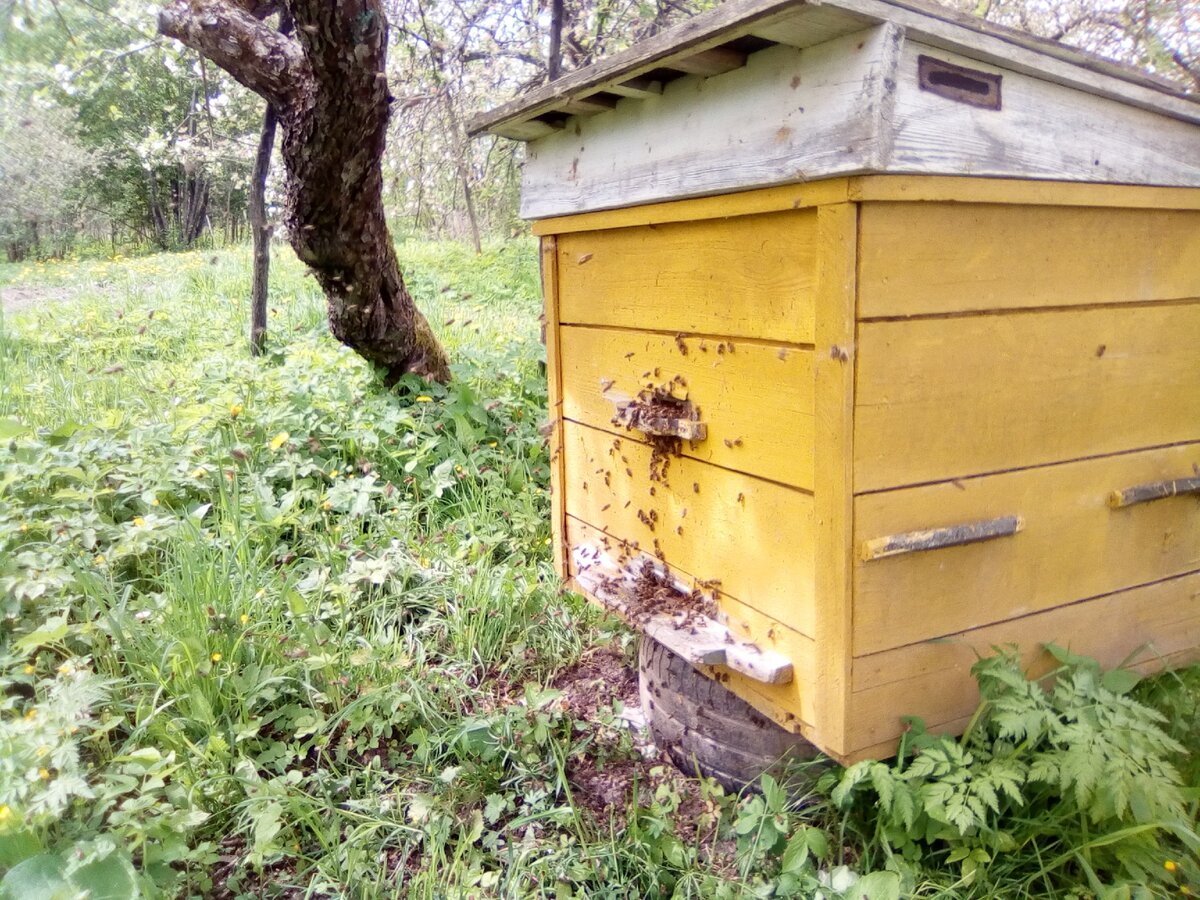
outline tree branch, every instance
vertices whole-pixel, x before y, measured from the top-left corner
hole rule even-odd
[[[286,108],[296,95],[311,79],[309,66],[298,44],[292,39],[279,33],[258,19],[254,14],[269,7],[249,0],[176,0],[160,10],[158,21],[159,32],[175,39],[211,60],[244,86],[280,108]]]

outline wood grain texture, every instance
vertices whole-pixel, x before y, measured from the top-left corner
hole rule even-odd
[[[975,311],[1200,297],[1200,211],[1034,207],[988,204],[915,204],[869,203],[863,207],[859,313],[862,318],[928,315]]]
[[[651,451],[647,445],[568,421],[565,426],[565,477],[568,513],[668,562],[676,570],[696,579],[719,581],[721,595],[728,594],[807,635],[813,634],[813,497],[799,491],[685,458],[672,459],[665,483],[649,479]]]
[[[670,224],[561,235],[558,239],[558,266],[561,296],[561,320],[567,324],[591,324],[722,336],[747,337],[799,344],[813,342],[812,288],[815,266],[815,212],[803,210],[734,219]]]
[[[1190,444],[915,488],[859,496],[855,502],[855,536],[859,543],[884,535],[1016,513],[1026,522],[1022,532],[998,540],[858,563],[855,572],[854,654],[860,656],[938,637],[1200,569],[1200,499],[1189,494],[1117,510],[1110,508],[1109,497],[1114,488],[1193,474],[1200,466],[1200,444]]]
[[[892,202],[968,203],[1036,206],[1099,207],[1110,209],[1200,210],[1200,190],[1193,188],[1179,188],[1002,178],[920,175],[864,175],[845,179],[847,190],[845,199],[857,202],[885,201]],[[763,193],[780,189],[763,189]]]
[[[851,203],[819,207],[817,223],[819,254],[816,306],[815,489],[816,541],[815,576],[817,603],[816,635],[818,658],[816,741],[825,752],[837,755],[846,750],[851,667],[852,624],[855,616],[852,590],[854,517],[853,423],[855,396],[855,369],[858,352],[855,323],[857,206]]]
[[[722,593],[719,599],[718,622],[728,628],[737,640],[753,643],[763,650],[782,655],[792,663],[792,682],[780,685],[769,685],[730,671],[721,671],[726,686],[788,730],[801,733],[810,740],[814,739],[814,691],[817,658],[813,639],[726,594]],[[573,517],[568,517],[567,524],[569,542],[579,556],[585,558],[594,570],[609,577],[621,577],[620,567],[615,565],[614,552],[633,556],[637,553],[614,537]],[[700,589],[694,578],[675,568],[666,567],[682,586],[691,589]],[[591,599],[604,605],[602,600],[582,589]],[[716,669],[701,669],[711,675],[717,675]],[[578,563],[574,563],[573,575],[578,573]],[[577,577],[575,587],[583,588]]]
[[[642,101],[624,100],[612,112],[568,123],[568,128],[530,143],[523,172],[521,216],[537,218],[850,174],[873,170],[881,118],[879,111],[893,73],[886,68],[895,58],[886,49],[894,34],[879,26],[804,50],[779,45],[751,55],[746,66],[714,78],[685,77],[666,85],[662,94]]]
[[[543,307],[547,369],[549,436],[552,546],[555,569],[561,578],[567,578],[565,518],[566,511],[563,469],[562,355],[560,350],[559,299],[557,268],[556,237],[548,236],[540,239],[540,266],[543,294]]]
[[[979,655],[989,655],[995,645],[1018,644],[1023,662],[1035,675],[1054,668],[1052,657],[1042,649],[1045,643],[1056,643],[1080,654],[1096,657],[1107,668],[1126,662],[1143,673],[1200,661],[1200,574],[1190,574],[959,634],[937,642],[927,642],[855,659],[850,759],[891,754],[901,730],[900,715],[921,715],[933,730],[959,731],[980,699],[970,669]]]
[[[813,488],[813,351],[722,339],[679,338],[644,332],[564,326],[561,333],[563,410],[567,418],[623,435],[627,429],[612,423],[616,399],[635,397],[648,385],[662,386],[681,376],[687,384],[674,392],[694,405],[708,434],[703,441],[681,445],[684,456],[809,490]]]
[[[860,345],[855,430],[856,490],[866,492],[1200,439],[1200,302],[1192,303],[1028,312],[1011,315],[862,323],[859,330]],[[994,515],[1020,511],[1004,509]]]
[[[1180,121],[954,53],[910,41],[905,45],[899,66],[889,153],[879,166],[882,171],[944,173],[1008,177],[1053,178],[1127,184],[1200,185],[1200,132],[1195,123]],[[1003,108],[992,112],[941,97],[918,86],[917,60],[922,55],[1002,77]]]

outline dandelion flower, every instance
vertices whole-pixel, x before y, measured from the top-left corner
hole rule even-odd
[[[157,497],[151,499],[150,504],[152,506],[159,506],[160,502]]]
[[[0,804],[0,824],[5,823],[11,819],[13,814],[11,809],[8,805]]]
[[[135,516],[132,520],[132,524],[136,527],[140,528],[145,526],[146,523],[144,518],[140,516]]]
[[[37,717],[38,710],[34,707],[32,707],[26,711],[24,715],[24,720],[31,720]]]
[[[239,620],[242,625],[248,624],[250,617],[245,612],[239,616]]]
[[[34,666],[28,663],[24,668],[24,674],[29,675],[34,674],[36,670]]]
[[[44,767],[38,769],[38,774],[40,779],[48,781],[51,777],[48,769]]]
[[[433,397],[426,395],[420,395],[415,398],[415,402],[422,403],[427,403],[432,402]]]
[[[206,469],[201,466],[192,471],[191,476],[198,479],[204,477],[207,473]]]
[[[239,403],[235,403],[230,406],[229,410],[231,418],[236,418],[243,412],[243,405]]]
[[[277,450],[283,446],[290,438],[290,434],[287,431],[282,431],[270,440],[269,445],[272,450]]]
[[[106,562],[106,557],[102,554],[96,554],[93,559],[93,564],[99,567],[103,567]]]
[[[1178,867],[1176,862],[1172,860],[1166,860],[1164,863],[1164,868],[1169,872],[1175,872]]]
[[[330,470],[328,474],[330,478],[334,478],[338,477],[339,473],[338,469],[335,468]]]
[[[28,531],[29,527],[26,523],[22,523],[19,527],[19,531],[23,533]]]
[[[222,653],[217,652],[212,653],[210,658],[213,663],[217,663],[221,661],[222,657]]]

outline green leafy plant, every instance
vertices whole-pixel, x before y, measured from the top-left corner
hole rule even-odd
[[[1126,670],[1101,671],[1096,662],[1049,645],[1059,667],[1043,679],[1031,680],[1022,672],[1013,649],[979,661],[973,668],[983,700],[961,739],[928,734],[916,719],[896,763],[866,761],[848,768],[832,792],[832,802],[874,824],[873,835],[891,856],[889,864],[907,873],[932,860],[959,870],[961,886],[995,887],[1001,878],[1013,880],[1013,860],[1024,859],[1028,865],[1019,877],[1024,890],[1064,890],[1082,884],[1099,896],[1120,897],[1149,885],[1171,886],[1196,872],[1200,843],[1188,794],[1177,765],[1186,749],[1164,730],[1165,716],[1130,696],[1139,678]],[[872,813],[863,805],[869,797],[874,806]]]

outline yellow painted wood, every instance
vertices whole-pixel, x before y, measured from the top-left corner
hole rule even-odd
[[[850,179],[836,178],[806,183],[690,199],[647,204],[617,209],[541,219],[533,223],[532,230],[535,235],[557,234],[710,219],[716,219],[814,207],[818,205],[843,201],[847,198]]]
[[[1080,208],[958,203],[867,203],[862,206],[859,287],[859,316],[865,318],[941,314],[966,311],[1125,302],[1200,297],[1200,211]]]
[[[813,544],[812,495],[686,458],[671,459],[665,483],[649,479],[651,449],[642,443],[567,421],[564,429],[567,512],[663,560],[681,572],[700,580],[719,580],[719,590],[760,611],[770,612],[790,627],[811,637],[814,619],[812,576]],[[647,520],[657,516],[652,529]]]
[[[682,376],[687,387],[676,387],[676,396],[685,397],[697,407],[708,434],[702,442],[684,442],[682,452],[689,457],[810,490],[813,484],[813,392],[812,351],[725,339],[678,338],[657,333],[565,326],[561,329],[563,409],[567,418],[621,434],[638,435],[612,423],[617,403],[636,397],[650,385],[661,388]]]
[[[562,402],[562,356],[560,348],[560,329],[558,315],[558,299],[556,237],[548,236],[540,239],[540,261],[543,292],[550,434],[548,439],[550,458],[552,547],[555,569],[561,578],[567,577],[565,520],[566,511],[563,473]]]
[[[857,491],[869,491],[1029,466],[1200,438],[1200,302],[1142,307],[1123,306],[900,322],[861,323],[855,435]],[[1192,265],[1200,273],[1200,254]]]
[[[817,712],[815,726],[821,748],[835,754],[845,750],[851,667],[850,643],[853,618],[852,574],[853,566],[853,431],[856,349],[855,320],[857,206],[850,203],[819,207],[817,224],[819,255],[816,312],[815,376],[816,380],[815,465],[816,488],[814,494],[817,527],[815,567],[817,606],[816,636],[818,657]]]
[[[719,599],[719,621],[728,627],[738,640],[751,641],[763,649],[777,652],[789,659],[793,666],[793,680],[783,685],[763,684],[722,668],[721,675],[728,687],[788,730],[801,733],[812,739],[813,700],[816,677],[816,661],[815,644],[811,638],[723,593]],[[621,570],[614,563],[621,555],[636,556],[635,552],[617,539],[573,517],[568,517],[567,530],[570,546],[582,550],[581,556],[589,560],[589,572],[618,578]],[[705,590],[692,576],[668,565],[674,577],[690,588]],[[574,586],[596,602],[601,602],[576,582]],[[572,562],[572,576],[578,576],[578,563]]]
[[[1200,208],[1200,190],[1193,188],[1156,187],[1053,181],[943,176],[880,175],[849,178],[848,199],[858,201],[991,203],[1013,205],[1196,210]]]
[[[1020,516],[1026,525],[1019,533],[975,544],[933,550],[856,563],[854,655],[863,655],[992,623],[1200,568],[1200,498],[1186,494],[1115,510],[1108,503],[1114,489],[1191,474],[1200,463],[1200,444],[1185,445],[857,497],[855,506],[857,544],[882,535],[977,521],[1004,515]]]
[[[903,715],[920,715],[933,730],[959,731],[980,699],[969,670],[979,655],[990,655],[993,647],[1014,643],[1020,647],[1023,664],[1035,675],[1052,669],[1054,662],[1041,645],[1052,642],[1100,660],[1107,668],[1119,665],[1132,655],[1131,665],[1144,673],[1200,660],[1200,574],[1191,574],[966,632],[943,641],[923,643],[855,659],[849,760],[894,753]]]
[[[799,344],[812,343],[812,287],[815,265],[814,212],[804,210],[724,220],[679,223],[560,235],[557,241],[561,320],[566,324],[588,324],[749,338]]]
[[[618,209],[547,218],[532,223],[533,234],[542,235],[747,215],[852,201],[989,203],[987,204],[1200,210],[1200,189],[1096,184],[1072,182],[938,176],[877,175],[830,179],[701,198],[646,204]]]

